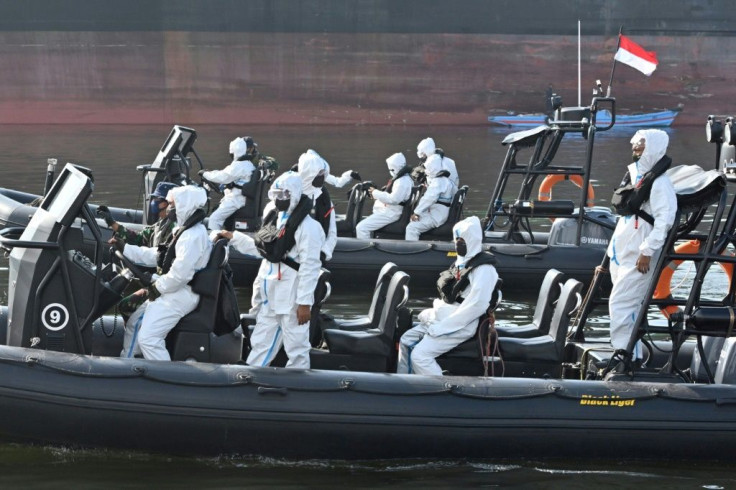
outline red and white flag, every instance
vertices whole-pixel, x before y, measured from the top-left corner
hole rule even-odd
[[[649,77],[653,73],[657,66],[658,62],[655,52],[645,50],[625,36],[620,34],[619,47],[614,57],[615,60],[628,65],[638,70]]]

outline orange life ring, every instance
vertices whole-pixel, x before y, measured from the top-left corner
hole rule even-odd
[[[674,272],[683,261],[681,260],[671,260],[663,269],[660,275],[655,291],[653,295],[653,299],[672,299],[671,290],[671,280]],[[694,254],[698,252],[700,245],[700,240],[691,240],[675,247],[675,253],[682,254]],[[675,305],[661,305],[660,310],[665,317],[669,318],[671,314],[675,313],[680,309]],[[718,262],[727,275],[730,285],[733,275],[734,264]]]
[[[549,174],[545,177],[540,186],[538,193],[538,200],[543,201],[549,201],[552,197],[552,188],[558,183],[565,180],[568,180],[575,184],[578,188],[582,188],[583,184],[583,180],[582,176],[578,175]],[[590,207],[594,206],[594,202],[595,196],[593,187],[589,182],[587,197],[586,206]]]

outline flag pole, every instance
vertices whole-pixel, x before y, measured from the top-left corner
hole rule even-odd
[[[615,54],[614,53],[614,58],[609,83],[607,90],[606,97],[610,97],[611,93],[611,89],[614,75],[616,64]],[[620,47],[620,43],[623,27],[621,24],[618,35],[616,53]]]
[[[582,106],[581,105],[581,22],[579,18],[578,23],[578,107]]]

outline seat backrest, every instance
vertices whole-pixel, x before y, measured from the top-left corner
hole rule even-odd
[[[715,383],[720,384],[736,384],[736,338],[731,337],[726,339],[723,344],[714,377]]]
[[[381,336],[386,342],[393,343],[397,326],[398,314],[399,308],[403,306],[408,299],[408,284],[410,276],[402,271],[396,271],[389,282],[386,298],[385,305],[381,313],[377,327],[381,332]]]
[[[693,381],[703,383],[710,383],[708,374],[705,368],[706,363],[711,375],[715,375],[718,362],[725,341],[725,337],[702,336],[702,340],[703,350],[705,354],[705,361],[700,355],[699,349],[695,348],[691,362],[690,370]]]
[[[385,236],[395,235],[404,236],[406,228],[410,222],[410,218],[421,194],[421,186],[413,186],[409,199],[405,203],[402,210],[402,213],[398,220],[379,229],[374,232],[374,237],[381,238]]]
[[[555,347],[559,358],[562,359],[564,348],[571,316],[574,310],[582,304],[582,299],[580,295],[583,285],[581,282],[571,278],[567,280],[561,290],[559,298],[550,323],[549,335],[555,340]]]
[[[451,203],[447,220],[443,224],[436,228],[428,231],[420,236],[420,239],[429,239],[435,237],[446,239],[452,235],[452,229],[457,222],[462,218],[464,201],[469,188],[468,186],[462,186],[455,194]]]
[[[370,322],[370,328],[376,328],[386,301],[390,281],[396,271],[398,271],[398,266],[391,262],[387,262],[379,272],[376,283],[368,315]]]
[[[540,289],[536,305],[532,322],[538,329],[541,335],[547,334],[554,310],[555,304],[560,295],[562,282],[564,274],[556,269],[550,269],[546,274]]]

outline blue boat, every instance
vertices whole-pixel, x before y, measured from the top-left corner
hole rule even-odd
[[[614,127],[667,127],[671,126],[680,110],[667,110],[663,111],[628,115],[617,113]],[[522,127],[532,127],[540,125],[547,124],[548,116],[544,114],[513,114],[515,115],[493,116],[488,117],[489,122],[505,126]],[[607,110],[599,110],[597,114],[597,125],[604,125],[609,124],[611,120],[611,113]]]

